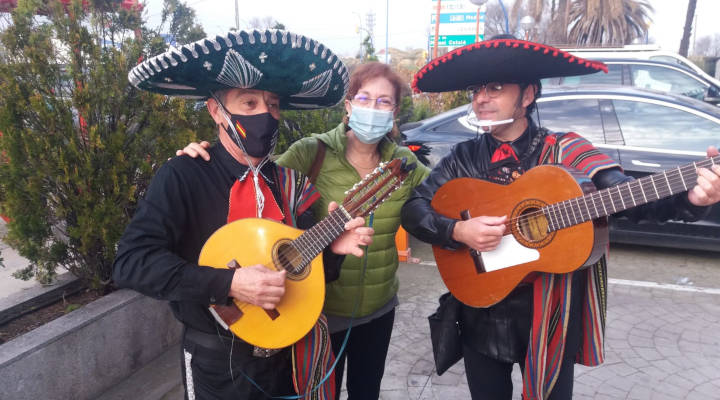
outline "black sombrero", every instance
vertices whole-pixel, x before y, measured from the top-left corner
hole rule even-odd
[[[412,84],[413,90],[417,92],[439,92],[463,90],[472,85],[490,82],[506,82],[531,83],[544,78],[590,74],[599,71],[607,72],[607,66],[603,63],[584,59],[553,47],[533,42],[514,39],[496,39],[479,42],[456,49],[431,61],[415,74]]]
[[[270,91],[279,95],[281,109],[314,109],[332,106],[343,100],[348,86],[348,71],[343,62],[324,45],[310,38],[285,31],[276,30],[254,31],[229,32],[230,33],[200,40],[177,48],[173,46],[166,52],[150,58],[135,66],[128,74],[129,83],[138,88],[166,95],[207,100],[211,92],[232,88],[244,88]]]

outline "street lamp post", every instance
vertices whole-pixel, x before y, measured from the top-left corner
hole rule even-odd
[[[503,12],[505,23],[505,33],[509,33],[509,25],[508,16],[502,0],[498,0],[499,3]],[[470,0],[471,3],[476,5],[479,7],[487,3],[489,1],[487,0]]]
[[[520,20],[520,26],[521,26],[525,33],[525,41],[529,40],[530,36],[530,32],[534,26],[535,25],[535,21],[533,17],[528,15],[527,15]]]
[[[385,54],[385,64],[388,64],[388,54],[389,48],[388,49],[388,44],[389,16],[389,0],[386,0],[386,27]]]

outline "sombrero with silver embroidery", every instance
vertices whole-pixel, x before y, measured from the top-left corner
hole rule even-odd
[[[531,83],[544,78],[590,74],[600,71],[608,72],[604,63],[584,59],[553,47],[533,42],[504,38],[502,39],[488,40],[461,47],[431,61],[415,74],[412,84],[413,90],[417,92],[441,92],[467,89],[471,85],[495,82]]]
[[[258,89],[272,92],[280,96],[280,108],[285,109],[314,109],[332,106],[343,100],[348,84],[348,72],[343,62],[324,45],[305,36],[278,30],[236,32],[210,37],[178,47],[172,47],[166,52],[150,58],[134,67],[128,74],[129,83],[138,88],[166,95],[200,99],[207,99],[212,91],[234,88]]]

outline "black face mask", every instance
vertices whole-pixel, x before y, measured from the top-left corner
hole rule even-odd
[[[275,144],[277,136],[279,121],[268,112],[249,116],[228,113],[238,136],[232,134],[230,129],[226,129],[233,141],[251,157],[259,158],[264,157],[269,154]],[[242,143],[237,143],[238,138]]]

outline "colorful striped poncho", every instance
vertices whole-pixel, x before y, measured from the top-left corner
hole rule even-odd
[[[576,362],[588,366],[596,366],[604,361],[604,334],[607,304],[607,273],[606,258],[604,254],[597,263],[587,268],[567,274],[540,273],[533,283],[533,317],[523,379],[523,398],[530,400],[543,400],[549,395],[558,377],[564,355],[565,339],[568,323],[573,274],[587,274],[587,280],[582,308],[582,339],[580,351],[576,357]],[[590,142],[573,132],[562,134],[550,134],[545,137],[545,142],[538,164],[561,164],[578,170],[591,178],[598,171],[619,166],[616,162],[598,150]]]

